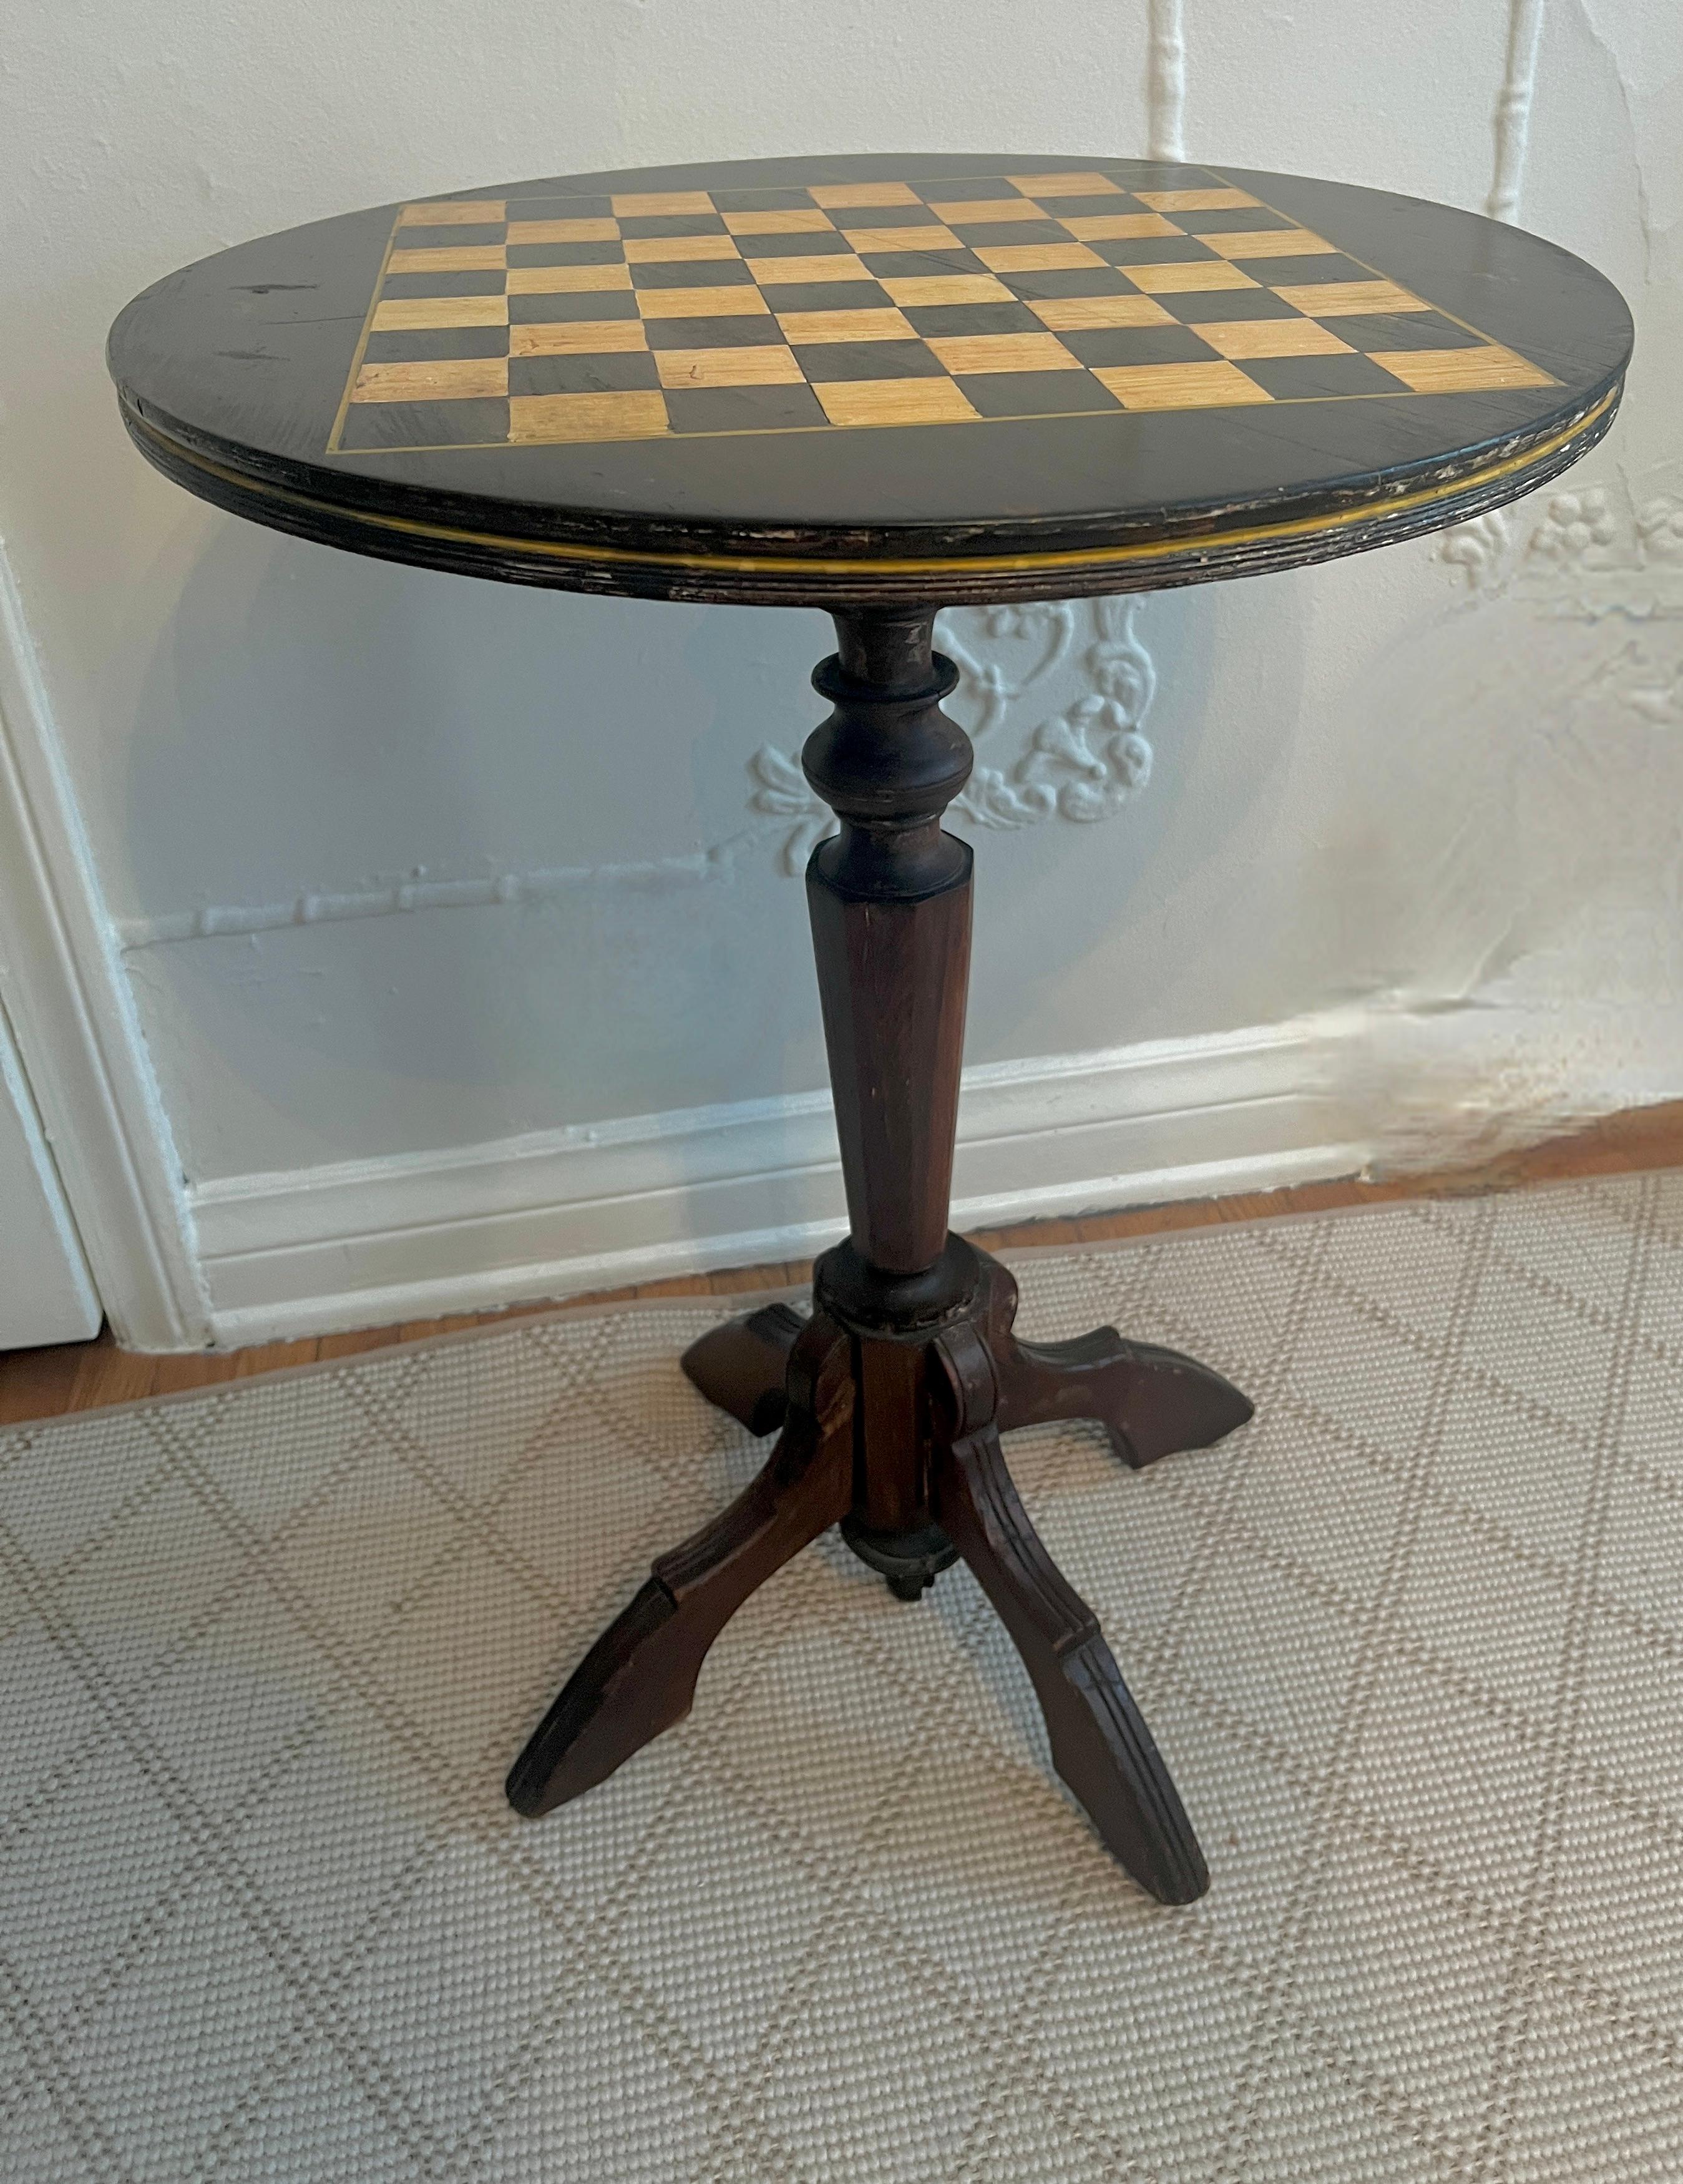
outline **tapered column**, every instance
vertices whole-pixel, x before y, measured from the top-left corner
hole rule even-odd
[[[862,612],[836,616],[840,648],[814,671],[814,686],[835,705],[803,751],[808,780],[842,822],[839,835],[818,845],[806,878],[854,1254],[865,1270],[893,1284],[933,1270],[946,1243],[969,956],[971,851],[940,827],[942,811],[967,781],[973,757],[968,737],[940,708],[958,679],[955,667],[932,649],[933,616]]]

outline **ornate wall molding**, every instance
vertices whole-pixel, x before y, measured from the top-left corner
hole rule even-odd
[[[1141,599],[1131,597],[1076,603],[953,610],[943,618],[940,644],[961,670],[953,709],[978,746],[979,761],[968,788],[950,810],[957,822],[999,830],[1031,826],[1055,817],[1085,824],[1112,816],[1148,784],[1153,753],[1141,729],[1156,691],[1156,670],[1136,627]],[[747,856],[772,849],[783,873],[798,878],[815,843],[834,827],[833,816],[807,785],[797,753],[765,744],[749,760],[748,826],[701,850],[666,859],[537,868],[463,878],[435,875],[424,867],[342,890],[308,887],[268,902],[207,905],[120,921],[118,938],[125,954],[163,945],[435,911],[508,907],[543,902],[588,888],[682,889],[732,880]],[[1018,703],[1074,676],[1079,694],[1024,729],[1012,755],[1003,752]]]
[[[1055,817],[1087,823],[1112,816],[1149,782],[1153,752],[1141,729],[1156,691],[1156,670],[1136,629],[1140,598],[1134,595],[1084,602],[949,610],[941,619],[937,643],[959,669],[960,682],[952,706],[977,747],[978,761],[967,788],[949,810],[955,819],[987,828],[1014,829]],[[834,827],[833,816],[807,784],[796,754],[766,744],[750,760],[750,810],[775,818],[785,827],[780,866],[791,878],[803,872],[813,846]],[[1083,694],[1026,731],[1014,759],[993,764],[1013,705],[1070,664],[1084,617],[1091,638],[1080,655]],[[1013,676],[998,657],[984,655],[982,638],[1029,645],[1029,663]]]
[[[1494,160],[1491,184],[1485,208],[1490,217],[1512,222],[1517,215],[1529,139],[1545,0],[1509,0],[1509,16],[1504,75],[1494,116]]]

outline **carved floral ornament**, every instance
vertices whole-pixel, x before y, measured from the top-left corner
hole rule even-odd
[[[959,669],[960,682],[949,706],[977,746],[977,763],[967,788],[950,807],[950,816],[991,828],[1018,828],[1056,816],[1082,823],[1110,817],[1149,781],[1153,755],[1141,727],[1157,688],[1155,668],[1135,628],[1140,600],[1133,596],[1080,603],[1016,605],[950,611],[941,618],[936,643]],[[750,760],[752,810],[788,823],[779,855],[781,870],[793,877],[803,872],[813,846],[835,827],[834,817],[806,783],[797,755],[765,744]],[[1068,666],[1075,652],[1079,621],[1085,618],[1091,636],[1079,656],[1085,693],[1072,704],[1025,731],[1014,759],[995,764],[1012,705]],[[974,642],[978,637],[1029,649],[1026,664],[1013,673],[997,656],[983,659]]]

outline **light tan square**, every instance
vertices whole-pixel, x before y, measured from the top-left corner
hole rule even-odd
[[[1054,298],[1030,301],[1028,307],[1047,326],[1055,332],[1097,330],[1104,328],[1176,323],[1168,309],[1142,294],[1080,298]]]
[[[710,287],[642,289],[637,292],[639,310],[643,319],[768,315],[769,308],[758,288],[746,285]]]
[[[506,325],[508,311],[505,296],[484,296],[391,298],[377,304],[369,324],[371,332],[419,331],[447,327]]]
[[[1000,272],[1102,267],[1106,262],[1085,244],[1073,242],[1066,244],[1045,244],[977,247],[975,254],[993,271]]]
[[[1382,279],[1361,281],[1294,284],[1274,288],[1274,292],[1296,308],[1319,317],[1424,311],[1433,308],[1394,282]]]
[[[510,221],[507,238],[508,244],[525,244],[617,241],[619,233],[618,221],[607,218],[554,219]]]
[[[880,285],[897,306],[965,305],[996,302],[1014,303],[1017,300],[1008,287],[991,275],[953,275],[917,277],[882,276]]]
[[[808,192],[816,205],[831,209],[910,205],[919,202],[914,192],[905,182],[863,182],[809,186]]]
[[[839,426],[878,426],[976,421],[979,415],[951,379],[923,377],[901,380],[881,379],[814,385],[814,391],[831,423]]]
[[[1273,358],[1353,353],[1331,329],[1310,318],[1207,320],[1197,325],[1198,337],[1228,358]]]
[[[1156,265],[1133,265],[1119,269],[1137,287],[1148,293],[1172,293],[1258,287],[1258,283],[1236,266],[1220,259]]]
[[[395,248],[388,259],[386,270],[392,274],[436,273],[503,269],[505,263],[505,245],[499,243],[449,248],[440,247],[413,249]]]
[[[753,276],[758,282],[769,286],[869,281],[874,277],[855,254],[838,253],[822,256],[749,257],[747,261]]]
[[[1053,198],[1126,193],[1116,181],[1096,171],[1071,171],[1068,173],[1056,173],[1030,176],[1008,174],[1005,179],[1029,196],[1044,195]]]
[[[400,226],[430,226],[492,224],[503,221],[506,216],[506,202],[499,200],[423,202],[405,206],[400,216]]]
[[[730,236],[703,236],[666,237],[627,237],[622,246],[627,264],[645,264],[736,259],[739,254],[736,244]]]
[[[1050,333],[1019,333],[927,338],[927,344],[949,371],[955,374],[1081,369],[1080,361]]]
[[[1541,387],[1558,384],[1551,376],[1509,349],[1494,343],[1480,348],[1371,353],[1371,360],[1420,393]]]
[[[1200,232],[1197,240],[1229,259],[1238,259],[1336,254],[1337,246],[1306,229],[1290,229]]]
[[[786,346],[765,345],[736,348],[715,348],[691,350],[672,349],[656,352],[657,370],[663,387],[737,387],[765,384],[803,383],[804,376],[797,359]]]
[[[725,213],[723,217],[726,228],[732,236],[832,231],[835,225],[825,212],[815,208],[800,208],[750,212]]]
[[[664,396],[656,390],[511,398],[509,440],[515,444],[575,442],[603,442],[661,436],[669,430]]]
[[[936,218],[946,223],[980,225],[1014,221],[1045,220],[1047,216],[1040,206],[1026,198],[1020,198],[946,202],[930,204],[930,209]]]
[[[417,402],[503,396],[508,386],[506,357],[465,359],[445,359],[363,365],[350,398],[355,403]]]
[[[946,226],[933,225],[874,229],[855,226],[844,220],[836,222],[845,233],[853,251],[858,254],[963,248],[961,242]]]
[[[625,292],[632,286],[629,268],[622,263],[593,265],[525,266],[508,268],[505,286],[508,294]]]
[[[1180,235],[1185,231],[1157,213],[1069,215],[1059,222],[1073,237],[1083,241],[1164,238]]]
[[[619,217],[645,217],[714,214],[715,209],[708,194],[702,191],[614,194],[610,198],[612,212]]]
[[[1095,377],[1130,410],[1170,410],[1266,403],[1272,398],[1229,361],[1208,361],[1167,365],[1091,368]]]
[[[582,354],[605,354],[643,351],[647,346],[645,327],[640,320],[615,320],[599,321],[575,320],[518,324],[510,327],[509,354],[517,357]]]
[[[1163,192],[1136,192],[1141,202],[1160,212],[1237,209],[1255,207],[1258,201],[1241,189],[1225,187]]]
[[[879,308],[777,314],[779,326],[792,344],[839,342],[868,342],[916,338],[915,330],[897,309]]]

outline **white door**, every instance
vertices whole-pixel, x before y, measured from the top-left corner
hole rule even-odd
[[[19,1062],[8,1018],[0,1009],[0,1351],[86,1339],[98,1331],[103,1315],[75,1226]]]

